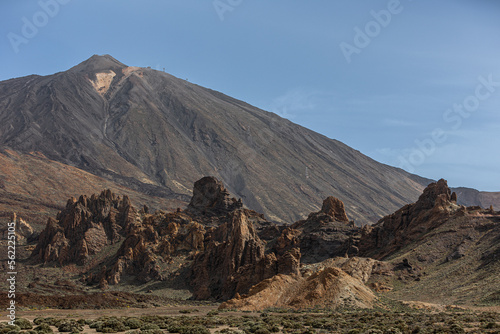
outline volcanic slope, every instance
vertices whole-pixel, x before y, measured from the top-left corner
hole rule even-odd
[[[40,152],[49,159],[79,168],[149,195],[184,200],[191,196],[191,184],[202,176],[212,175],[223,181],[231,192],[242,199],[249,208],[262,212],[271,220],[291,222],[304,217],[307,213],[318,210],[322,199],[332,195],[343,199],[350,216],[359,224],[375,221],[405,204],[414,201],[430,181],[375,161],[338,141],[333,140],[277,116],[225,95],[149,68],[129,67],[108,55],[93,57],[66,71],[47,76],[33,75],[0,82],[0,146],[23,153]]]

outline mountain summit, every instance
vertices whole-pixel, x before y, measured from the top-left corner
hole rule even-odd
[[[308,213],[319,209],[323,198],[334,196],[342,199],[350,216],[358,222],[373,222],[409,202],[413,202],[430,181],[375,161],[338,141],[330,139],[280,117],[218,92],[182,80],[166,73],[147,68],[126,66],[109,55],[94,56],[67,71],[47,76],[30,76],[0,82],[0,146],[22,153],[38,152],[48,159],[70,165],[144,193],[166,198],[176,198],[187,202],[192,194],[191,185],[203,176],[215,176],[227,185],[229,191],[242,199],[249,208],[265,213],[269,219],[288,222],[302,218]]]

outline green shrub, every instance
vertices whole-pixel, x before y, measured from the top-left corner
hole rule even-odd
[[[260,327],[253,332],[255,334],[270,334],[270,332],[267,328],[261,327]]]
[[[53,331],[49,324],[48,324],[44,322],[38,326],[33,329],[40,334],[46,333],[45,334],[53,333]]]
[[[191,325],[187,326],[184,326],[180,327],[178,333],[183,334],[210,334],[210,331],[206,328],[204,326],[198,325]]]
[[[137,318],[132,317],[125,319],[123,322],[123,324],[131,329],[137,329],[144,325],[144,323],[140,320]]]
[[[34,319],[33,322],[36,325],[40,325],[40,324],[45,322],[45,319],[41,317],[38,317]]]
[[[160,330],[160,328],[157,324],[151,323],[147,323],[145,324],[144,324],[140,327],[141,331],[152,330]]]
[[[317,332],[313,329],[309,328],[301,332],[301,334],[314,334]]]
[[[296,329],[300,329],[304,326],[301,323],[293,321],[283,321],[282,324],[284,328]]]
[[[92,321],[89,325],[90,328],[94,328],[95,329],[101,327],[102,327],[103,321],[97,320],[93,320],[95,321]]]
[[[59,323],[58,327],[58,331],[61,332],[65,332],[76,333],[82,331],[83,331],[83,325],[73,320],[69,320],[71,321],[63,321]]]
[[[491,322],[487,323],[484,327],[486,329],[493,329],[499,327],[495,322]]]
[[[32,329],[33,327],[33,326],[29,320],[22,318],[17,318],[14,322],[15,325],[19,326],[21,330]]]
[[[270,324],[272,325],[268,325],[268,328],[269,332],[274,333],[278,333],[280,331],[280,327],[276,324]]]
[[[100,318],[96,321],[90,324],[89,327],[91,328],[95,328],[97,332],[107,333],[111,333],[122,332],[129,330],[130,328],[124,325],[120,320],[115,317],[110,317],[112,318]]]
[[[449,328],[449,333],[456,334],[465,333],[465,331],[463,327],[458,324],[454,323],[456,324],[452,324]]]
[[[244,333],[240,330],[237,330],[228,328],[224,328],[224,329],[217,331],[214,333],[229,334],[241,334]]]
[[[10,332],[18,332],[22,329],[17,325],[7,325],[0,329],[0,334],[6,334]]]
[[[163,331],[159,329],[149,329],[147,330],[141,330],[140,334],[164,334],[164,331]]]
[[[46,318],[40,319],[40,324],[44,323],[49,325],[52,326],[56,326],[56,323],[61,320],[53,317],[48,317]]]
[[[367,329],[369,330],[364,333],[368,334],[383,334],[385,333],[381,330],[373,328],[369,328],[371,329]]]

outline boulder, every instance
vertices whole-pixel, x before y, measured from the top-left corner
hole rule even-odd
[[[342,222],[349,222],[349,220],[345,211],[344,204],[341,200],[332,196],[330,196],[323,201],[321,212],[325,213],[326,214],[335,218],[335,220]]]
[[[196,213],[208,214],[207,213],[217,214],[226,213],[239,208],[243,206],[241,199],[238,200],[230,196],[228,190],[224,187],[223,183],[214,177],[207,176],[195,182],[193,190],[193,195],[187,209]]]

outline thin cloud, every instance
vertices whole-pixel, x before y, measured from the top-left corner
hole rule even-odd
[[[288,119],[294,119],[300,114],[316,110],[325,103],[323,100],[332,98],[331,94],[318,91],[309,91],[301,89],[293,89],[284,94],[273,99],[268,110]]]

